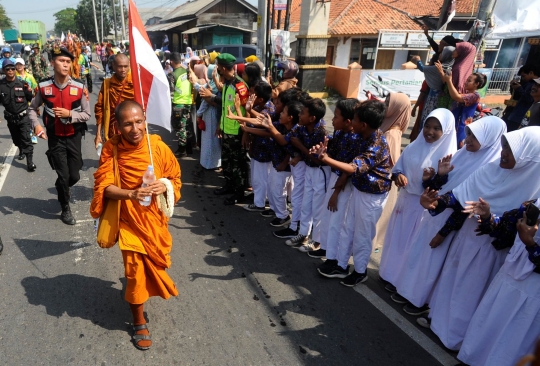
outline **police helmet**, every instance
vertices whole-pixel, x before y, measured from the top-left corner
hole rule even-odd
[[[11,55],[11,49],[9,47],[6,47],[2,48],[2,52],[1,50],[2,55],[6,53],[10,53]]]

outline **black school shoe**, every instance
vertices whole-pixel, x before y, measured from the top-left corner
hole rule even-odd
[[[326,257],[326,250],[322,249],[319,248],[319,249],[307,252],[308,256],[314,258],[322,258]]]
[[[317,271],[323,276],[329,278],[346,278],[349,274],[349,266],[344,269],[338,265],[337,260],[326,260],[322,265],[317,268]]]
[[[422,315],[426,313],[429,313],[430,309],[429,306],[425,305],[419,308],[409,303],[403,307],[403,311],[409,315],[418,316]]]
[[[290,215],[285,218],[281,219],[276,217],[270,224],[272,226],[277,227],[281,227],[286,225],[290,223],[291,221]]]
[[[275,217],[275,212],[271,209],[267,209],[261,212],[261,216],[271,218]]]
[[[393,301],[399,304],[408,304],[409,302],[407,299],[400,295],[396,292],[391,295],[392,302]]]
[[[299,229],[295,230],[292,230],[290,227],[288,228],[276,231],[273,232],[273,235],[279,238],[286,239],[292,238],[298,235],[299,231]]]
[[[353,272],[343,279],[340,283],[345,286],[349,287],[353,287],[360,283],[366,282],[368,278],[367,273],[368,272],[360,273],[354,271]]]

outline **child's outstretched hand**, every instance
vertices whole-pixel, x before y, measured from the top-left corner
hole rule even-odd
[[[469,214],[469,218],[476,214],[482,219],[487,220],[491,216],[490,207],[489,203],[480,197],[478,201],[465,201],[466,205],[462,212]]]
[[[423,174],[422,179],[423,181],[427,181],[431,179],[435,174],[435,169],[432,167],[428,167],[430,168],[424,168],[423,170]]]
[[[263,127],[268,128],[270,128],[272,125],[272,120],[269,114],[261,114],[257,119]]]
[[[318,144],[312,147],[309,152],[310,152],[310,154],[318,156],[320,159],[322,155],[326,153],[329,139],[326,136],[324,140],[321,144]]]
[[[426,188],[420,198],[420,203],[425,209],[429,209],[431,210],[436,209],[437,205],[438,193],[438,191],[429,189],[430,188]]]
[[[395,181],[396,186],[400,187],[404,187],[407,186],[408,182],[406,176],[400,173],[397,177]]]
[[[235,119],[236,116],[232,111],[230,106],[226,107],[228,108],[228,116],[226,116],[230,119]]]
[[[454,169],[454,165],[451,164],[452,153],[440,159],[438,163],[438,175],[443,176],[447,175]]]

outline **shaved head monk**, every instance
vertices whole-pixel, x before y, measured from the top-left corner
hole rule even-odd
[[[133,343],[138,349],[147,350],[152,343],[143,313],[145,303],[150,296],[160,296],[165,299],[179,295],[175,285],[165,270],[172,264],[169,255],[172,245],[172,237],[168,229],[168,218],[158,207],[157,196],[161,194],[174,195],[174,203],[180,199],[181,173],[179,164],[170,148],[156,135],[150,135],[156,181],[142,189],[142,178],[150,163],[150,159],[145,126],[145,118],[141,105],[134,101],[124,101],[117,106],[115,111],[119,133],[107,141],[103,146],[99,167],[95,173],[94,195],[90,210],[92,217],[99,218],[104,210],[105,199],[121,200],[119,237],[118,242],[123,258],[127,282],[125,300],[129,303],[133,316]],[[115,187],[114,166],[114,149],[115,145],[117,149],[117,158],[121,184]],[[145,207],[138,202],[148,196],[152,196],[151,204]],[[167,191],[166,182],[159,178],[164,178],[171,183]]]
[[[104,80],[99,93],[97,102],[94,108],[97,128],[95,144],[97,150],[99,143],[103,143],[119,132],[116,124],[115,109],[123,100],[134,100],[134,91],[129,58],[124,54],[120,53],[114,56],[113,67],[114,73],[112,77]]]

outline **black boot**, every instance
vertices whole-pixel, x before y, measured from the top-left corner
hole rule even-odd
[[[76,223],[76,221],[71,212],[71,210],[69,204],[65,204],[67,205],[62,205],[62,209],[61,218],[62,222],[68,225],[75,225]]]
[[[25,156],[22,152],[20,148],[19,149],[19,154],[17,158],[18,160],[22,160],[26,157]]]
[[[35,171],[37,167],[36,166],[33,162],[33,154],[26,154],[27,164],[27,168],[28,172],[33,172]]]
[[[177,151],[176,149],[175,155],[181,158],[187,156],[186,150],[186,146],[183,146],[179,145]]]

